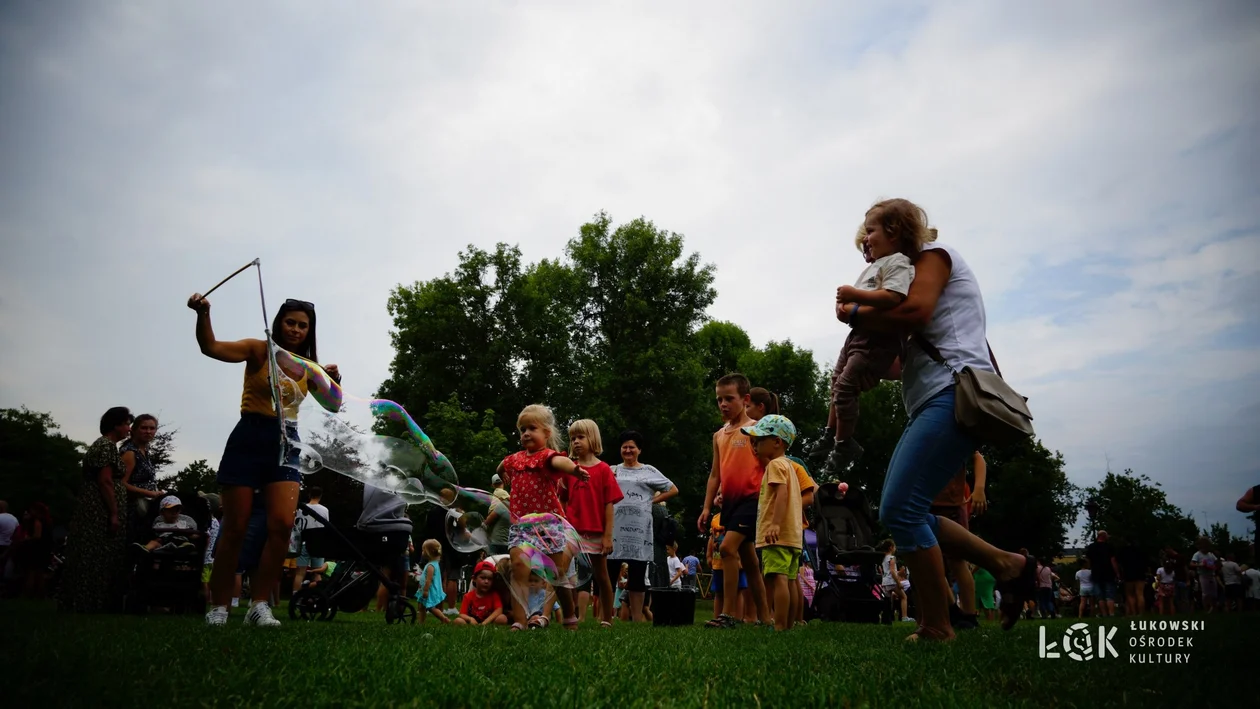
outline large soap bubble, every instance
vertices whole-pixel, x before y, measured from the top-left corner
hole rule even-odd
[[[527,609],[537,602],[539,582],[553,589],[575,590],[589,581],[592,574],[591,559],[582,551],[580,535],[566,519],[551,513],[526,514],[512,521],[511,555],[529,570],[527,580],[522,583],[509,565],[505,565],[506,576],[514,601]],[[528,579],[536,579],[532,590]]]

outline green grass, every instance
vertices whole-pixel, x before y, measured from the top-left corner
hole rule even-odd
[[[677,706],[984,706],[1137,707],[1237,705],[1229,687],[1245,697],[1247,682],[1235,672],[1253,665],[1255,637],[1260,636],[1260,616],[1195,616],[1208,626],[1193,635],[1190,666],[1129,665],[1127,619],[1113,641],[1122,658],[1084,662],[1038,659],[1038,622],[1023,622],[1008,634],[988,624],[948,645],[904,643],[910,625],[886,627],[820,623],[779,635],[753,626],[723,632],[694,627],[619,626],[607,632],[588,625],[572,635],[555,627],[539,632],[509,634],[506,629],[454,628],[430,622],[420,626],[386,626],[380,614],[339,615],[332,623],[287,622],[278,630],[243,628],[238,610],[228,628],[206,629],[199,617],[68,616],[56,613],[50,603],[0,602],[0,693],[6,706],[268,706],[511,706],[516,707]],[[1051,635],[1059,636],[1074,620],[1047,622]],[[696,616],[708,615],[711,607],[703,604]]]

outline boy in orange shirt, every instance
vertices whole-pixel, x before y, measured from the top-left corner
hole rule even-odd
[[[751,387],[748,378],[741,374],[729,374],[719,379],[715,388],[716,399],[724,422],[724,427],[713,434],[713,458],[701,515],[697,523],[701,533],[705,533],[709,523],[713,501],[719,490],[723,499],[721,514],[726,533],[719,549],[723,565],[723,612],[715,619],[708,622],[706,627],[729,628],[738,625],[737,612],[739,572],[744,571],[760,623],[768,625],[771,621],[764,583],[754,543],[763,468],[754,453],[749,439],[740,429],[754,423],[746,412]]]

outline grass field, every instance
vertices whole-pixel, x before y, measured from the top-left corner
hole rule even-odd
[[[1121,657],[1083,662],[1038,658],[1038,622],[1024,622],[1007,634],[990,624],[949,644],[909,645],[902,640],[912,628],[819,623],[781,635],[753,626],[718,632],[696,627],[619,626],[607,632],[590,625],[571,635],[557,628],[511,635],[504,629],[459,629],[430,622],[422,626],[387,626],[380,614],[341,614],[331,623],[288,622],[274,631],[241,627],[239,610],[228,628],[206,629],[199,617],[66,616],[44,603],[2,602],[0,606],[0,692],[5,706],[135,706],[148,707],[231,706],[466,706],[559,707],[640,706],[1020,706],[1099,707],[1244,706],[1250,682],[1236,671],[1253,666],[1260,615],[1193,617],[1207,622],[1205,629],[1176,634],[1191,637],[1190,665],[1158,666],[1130,664],[1128,619],[1111,640]],[[1057,640],[1074,620],[1046,622],[1048,636]]]

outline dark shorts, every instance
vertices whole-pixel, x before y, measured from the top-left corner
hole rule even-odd
[[[724,590],[723,583],[723,569],[713,570],[710,591],[713,592],[721,592]],[[739,574],[738,589],[742,590],[747,588],[747,578],[745,572],[741,570]]]
[[[728,533],[735,533],[743,535],[747,541],[755,541],[755,536],[758,507],[758,500],[754,496],[742,499],[724,503],[721,512],[721,523]]]
[[[1231,600],[1242,599],[1244,596],[1244,589],[1242,584],[1228,584],[1224,586],[1225,590],[1225,598]]]
[[[607,559],[606,564],[611,579],[615,580],[620,578],[621,564],[625,562],[629,566],[627,578],[627,591],[642,592],[647,590],[646,575],[647,561]]]
[[[275,482],[300,482],[299,463],[299,450],[294,446],[287,446],[285,464],[280,464],[281,445],[279,438],[279,428],[275,418],[249,413],[242,413],[238,422],[229,436],[217,473],[217,482],[221,485],[245,486],[259,488]],[[286,424],[285,430],[289,440],[293,443],[299,442],[296,426]]]
[[[1114,601],[1117,593],[1117,582],[1113,579],[1102,580],[1094,579],[1094,597],[1101,600]]]

